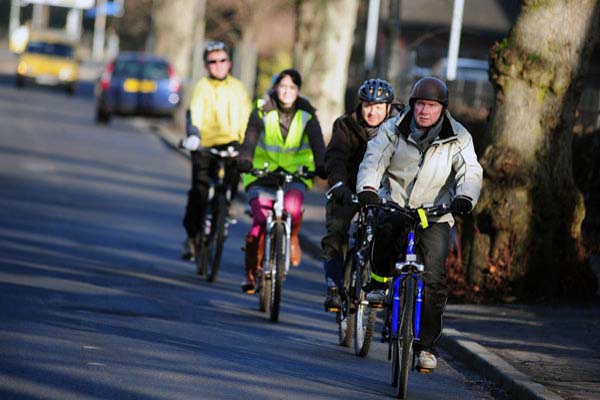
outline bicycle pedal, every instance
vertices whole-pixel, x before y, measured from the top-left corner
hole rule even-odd
[[[416,371],[420,373],[427,374],[433,373],[434,371],[434,369],[418,367],[415,367]]]
[[[343,310],[339,307],[328,307],[330,308],[325,308],[325,311],[328,312],[340,312]]]
[[[382,309],[384,306],[384,304],[382,303],[369,303],[369,306],[374,309]]]

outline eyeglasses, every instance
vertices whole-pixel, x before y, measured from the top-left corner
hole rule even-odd
[[[230,60],[227,58],[223,58],[225,59],[213,60],[207,60],[207,64],[209,64],[224,63]]]

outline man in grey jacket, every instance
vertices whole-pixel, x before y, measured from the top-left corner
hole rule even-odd
[[[417,370],[430,373],[437,365],[435,345],[442,331],[442,317],[448,294],[445,260],[448,252],[449,232],[454,222],[452,214],[464,214],[470,212],[478,200],[482,183],[482,168],[477,159],[471,136],[464,126],[455,120],[446,109],[448,104],[448,89],[442,80],[432,77],[427,77],[418,81],[414,86],[407,106],[395,117],[382,124],[376,137],[369,142],[364,158],[359,168],[356,190],[362,205],[379,203],[381,197],[405,207],[415,208],[425,206],[449,204],[452,212],[432,220],[430,226],[420,232],[416,248],[418,256],[427,271],[422,312],[420,341],[414,346],[417,357]],[[386,282],[392,275],[394,263],[401,249],[398,241],[402,236],[404,227],[395,215],[382,215],[379,219],[374,241],[373,264],[368,300],[375,304],[384,302]]]

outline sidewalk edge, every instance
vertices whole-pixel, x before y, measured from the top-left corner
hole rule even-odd
[[[440,340],[440,346],[453,356],[480,373],[487,378],[498,384],[509,393],[515,400],[565,400],[561,396],[551,391],[541,384],[534,382],[526,375],[516,369],[507,362],[495,354],[491,352],[479,344],[469,339],[469,337],[456,329],[445,327]]]

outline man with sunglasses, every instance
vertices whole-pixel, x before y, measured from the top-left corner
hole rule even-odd
[[[238,149],[243,140],[251,109],[251,102],[246,90],[241,82],[230,75],[232,64],[229,54],[229,49],[222,41],[210,41],[205,48],[203,57],[208,76],[201,78],[193,89],[188,116],[187,136],[180,145],[192,152],[192,183],[183,221],[187,236],[183,246],[181,257],[188,260],[193,260],[195,256],[195,241],[207,205],[211,171],[216,168],[216,163],[207,157],[202,157],[200,152],[194,151],[201,147],[223,149],[232,146]],[[233,197],[237,191],[240,176],[232,162],[226,166],[226,180],[230,185]]]

